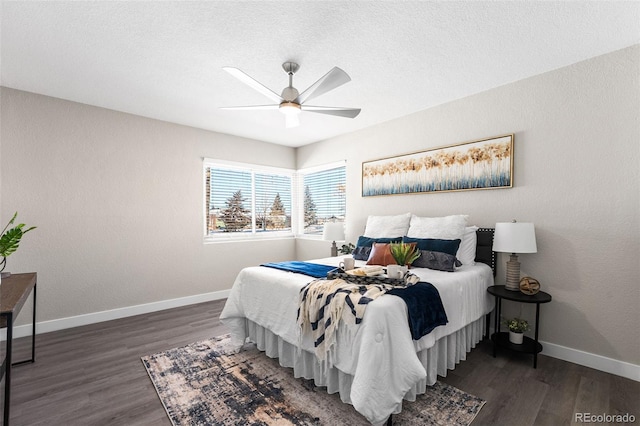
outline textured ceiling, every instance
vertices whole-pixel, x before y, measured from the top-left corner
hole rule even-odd
[[[295,147],[343,134],[635,44],[640,41],[640,2],[500,2],[312,1],[255,2],[239,1],[204,2],[64,2],[2,1],[1,82],[4,86],[181,124]],[[238,67],[279,94],[287,84],[287,77],[280,67],[284,61],[295,61],[302,65],[293,82],[301,92],[336,65],[345,70],[353,81],[313,100],[313,105],[361,107],[361,115],[352,119],[302,112],[300,127],[285,129],[283,116],[277,111],[230,111],[218,109],[223,106],[266,104],[271,102],[221,69],[225,66]]]

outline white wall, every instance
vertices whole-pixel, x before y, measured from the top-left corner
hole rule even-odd
[[[543,289],[553,296],[552,304],[541,306],[541,340],[633,364],[640,365],[640,284],[640,188],[638,171],[640,164],[640,45],[632,47],[485,92],[350,134],[300,148],[297,152],[297,167],[306,167],[342,159],[347,159],[347,237],[352,243],[362,233],[368,214],[396,214],[408,211],[425,216],[468,213],[472,223],[485,226],[513,219],[535,222],[539,253],[520,255],[523,272],[540,280]],[[361,198],[361,163],[365,161],[504,134],[515,133],[515,175],[512,189],[372,197]],[[326,256],[326,247],[316,242],[297,240],[297,254],[304,259]],[[504,257],[500,256],[497,282],[504,283]],[[530,306],[523,308],[523,316],[533,319],[534,313]]]
[[[3,224],[17,210],[19,221],[39,227],[24,237],[19,250],[8,258],[7,270],[17,272],[38,271],[38,322],[229,289],[241,268],[267,261],[291,260],[295,255],[294,240],[203,244],[203,191],[202,158],[207,157],[295,168],[295,151],[291,148],[196,129],[2,87],[1,163],[2,201],[1,216]],[[19,317],[22,324],[30,319],[29,302]]]

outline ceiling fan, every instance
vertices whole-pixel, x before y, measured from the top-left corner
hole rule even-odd
[[[354,118],[360,113],[361,109],[355,108],[312,106],[305,104],[306,101],[313,99],[350,81],[348,74],[340,68],[335,67],[300,94],[293,84],[293,75],[299,70],[299,64],[292,62],[286,62],[281,65],[289,77],[289,85],[282,90],[283,94],[279,95],[239,69],[232,67],[222,67],[230,74],[275,102],[276,104],[247,106],[225,107],[221,109],[238,110],[278,110],[285,115],[285,123],[287,128],[299,126],[299,115],[300,111],[306,111],[350,118]]]

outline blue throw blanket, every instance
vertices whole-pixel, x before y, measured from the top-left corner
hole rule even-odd
[[[289,261],[285,262],[266,263],[261,265],[262,266],[273,268],[285,271],[303,274],[316,278],[326,278],[328,272],[335,269],[335,266],[331,266],[299,261]]]
[[[414,285],[404,288],[395,288],[385,293],[401,297],[405,302],[408,309],[408,319],[411,333],[413,340],[418,340],[429,333],[438,326],[447,325],[448,321],[438,290],[432,284],[425,282],[420,282]]]

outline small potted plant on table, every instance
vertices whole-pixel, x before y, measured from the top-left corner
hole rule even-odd
[[[517,318],[518,317],[511,319],[506,319],[502,322],[509,328],[509,341],[514,344],[523,344],[523,333],[530,328],[528,323],[525,319]]]
[[[10,229],[7,228],[15,223],[18,213],[16,212],[12,218],[7,224],[0,234],[0,278],[7,278],[12,274],[9,272],[4,272],[6,265],[7,257],[18,249],[21,240],[24,234],[36,228],[35,225],[24,230],[25,224],[21,223]]]

